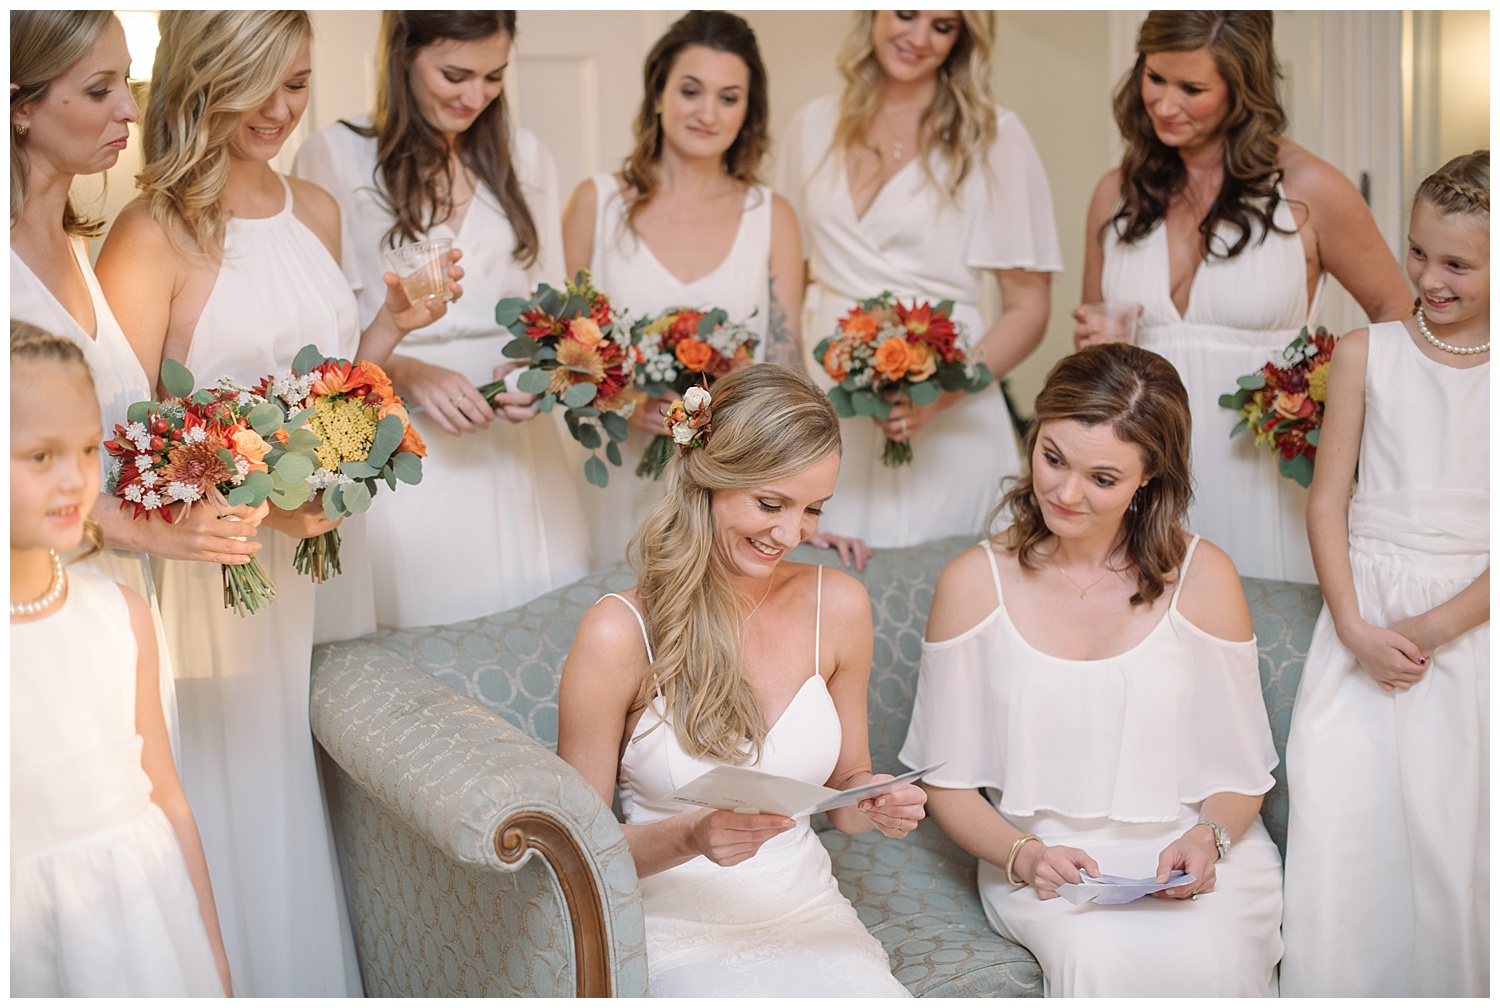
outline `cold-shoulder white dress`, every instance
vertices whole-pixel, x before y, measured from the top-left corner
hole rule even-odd
[[[979,308],[991,270],[1062,271],[1062,260],[1045,171],[1026,130],[1014,112],[997,107],[996,137],[980,164],[974,165],[954,198],[947,196],[948,170],[937,154],[932,157],[933,182],[913,158],[880,189],[861,217],[855,214],[844,158],[831,149],[837,118],[837,99],[827,95],[802,108],[787,132],[778,169],[778,191],[792,203],[799,220],[810,274],[802,336],[809,374],[825,388],[832,383],[812,351],[859,302],[889,290],[905,302],[954,300],[953,318],[965,327],[967,346],[981,339],[988,328]],[[999,497],[1001,480],[1019,471],[1017,434],[997,385],[944,409],[913,438],[914,462],[892,469],[881,462],[883,436],[868,417],[848,418],[842,424],[844,446],[837,492],[825,510],[821,530],[860,537],[875,547],[898,547],[956,534],[979,534],[986,514]]]
[[[1202,631],[1179,612],[1175,593],[1161,620],[1139,644],[1117,656],[1095,660],[1060,659],[1030,646],[1010,620],[992,547],[985,542],[998,602],[993,612],[973,628],[950,640],[925,643],[911,725],[899,759],[912,768],[947,762],[925,780],[941,788],[982,789],[1007,822],[1047,843],[1071,845],[1091,854],[1108,875],[1154,877],[1160,852],[1197,821],[1200,803],[1214,793],[1263,794],[1271,788],[1277,758],[1260,690],[1255,641],[1226,641]],[[1282,878],[1280,853],[1258,817],[1217,868],[1216,888],[1192,901],[1141,899],[1123,905],[1073,904],[1062,898],[1041,901],[1032,887],[1011,887],[1001,866],[979,862],[978,891],[992,928],[1030,950],[1042,966],[1047,996],[1274,996],[1281,943]],[[1198,540],[1194,536],[1177,582],[1185,580]]]
[[[1489,797],[1490,629],[1487,623],[1434,650],[1422,679],[1408,690],[1386,694],[1339,639],[1326,605],[1314,630],[1286,744],[1289,797],[1283,992],[1297,996],[1486,996],[1489,991]],[[1357,486],[1349,507],[1350,562],[1361,616],[1382,628],[1430,609],[1457,595],[1489,566],[1489,364],[1456,368],[1427,357],[1399,321],[1370,326]]]
[[[772,193],[768,186],[748,187],[739,226],[728,256],[710,272],[686,284],[669,271],[626,223],[626,204],[615,176],[603,173],[592,178],[596,194],[596,210],[590,270],[596,287],[609,296],[612,306],[627,311],[634,320],[654,316],[675,308],[723,309],[732,321],[746,325],[760,340],[752,359],[764,361],[769,309],[769,264],[772,222]],[[648,510],[663,494],[663,482],[634,475],[650,435],[632,424],[619,470],[612,470],[607,488],[585,487],[581,491],[592,538],[594,566],[603,567],[624,559],[626,545]]]

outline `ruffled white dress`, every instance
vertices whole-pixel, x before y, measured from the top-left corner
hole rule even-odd
[[[95,319],[95,335],[89,335],[15,252],[10,250],[10,319],[32,324],[51,334],[71,341],[82,350],[98,396],[105,439],[112,438],[115,424],[124,424],[129,405],[153,398],[146,375],[104,297],[89,261],[86,242],[81,237],[71,242],[76,262],[89,288]],[[162,625],[159,601],[148,557],[143,553],[105,548],[81,564],[131,588],[148,601],[157,631],[164,714],[175,757],[180,757],[178,719],[171,659]],[[106,479],[113,460],[101,449],[102,477]]]
[[[731,320],[745,325],[760,338],[753,359],[765,360],[764,340],[769,316],[769,265],[772,219],[772,193],[766,185],[748,188],[739,227],[728,255],[714,270],[688,284],[678,280],[628,227],[618,181],[608,173],[592,177],[596,193],[596,212],[590,268],[596,287],[608,295],[612,305],[638,320],[675,308],[724,309]],[[622,447],[623,465],[612,471],[607,488],[585,487],[581,491],[592,539],[594,565],[600,568],[624,559],[627,543],[648,511],[663,496],[663,482],[634,475],[650,436],[632,424],[629,438]]]
[[[909,997],[908,991],[891,975],[884,948],[865,928],[833,878],[829,856],[804,816],[796,827],[766,842],[751,860],[726,868],[701,857],[641,880],[651,995],[658,997]],[[653,823],[692,809],[665,797],[718,764],[684,753],[657,697],[650,701],[622,755],[619,777],[620,800],[627,824]],[[837,711],[816,665],[818,641],[814,632],[814,670],[767,735],[757,769],[818,784],[825,783],[837,763],[842,733]],[[821,569],[817,604],[820,624]],[[631,605],[645,636],[645,623]]]
[[[165,623],[174,655],[183,735],[182,780],[202,836],[237,994],[252,996],[359,996],[361,987],[343,893],[316,766],[308,710],[316,592],[313,582],[292,567],[297,541],[261,525],[257,558],[276,587],[276,601],[253,616],[242,617],[223,606],[220,571],[215,565],[156,560]],[[288,367],[301,347],[311,342],[330,355],[345,349],[358,334],[356,307],[334,260],[317,236],[296,217],[289,184],[284,208],[272,217],[228,221],[223,264],[198,321],[185,364],[201,385],[225,375],[247,386]]]
[[[1293,716],[1287,751],[1290,810],[1287,848],[1284,992],[1301,996],[1487,996],[1489,989],[1489,692],[1490,636],[1488,623],[1435,650],[1419,683],[1394,695],[1380,689],[1338,637],[1326,606],[1316,626]],[[1452,598],[1489,567],[1489,365],[1457,369],[1423,355],[1399,321],[1370,326],[1358,481],[1349,512],[1350,559],[1361,616],[1380,627],[1423,612]]]
[[[378,623],[382,628],[404,628],[472,619],[517,606],[586,574],[588,567],[588,536],[571,459],[564,451],[559,412],[516,425],[499,418],[488,429],[461,436],[449,435],[419,412],[412,419],[428,448],[421,483],[378,495],[368,515]],[[458,372],[477,385],[490,382],[512,335],[494,321],[495,302],[507,297],[529,296],[541,281],[560,288],[564,280],[557,186],[552,156],[531,132],[519,128],[512,139],[513,164],[541,240],[536,265],[526,269],[514,260],[515,234],[494,193],[479,187],[457,231],[442,223],[424,237],[448,238],[464,253],[465,295],[437,323],[409,334],[395,352]],[[344,272],[358,295],[361,326],[370,324],[384,302],[384,237],[394,219],[376,192],[376,142],[337,122],[307,140],[297,154],[295,173],[329,190],[342,208]]]
[[[1277,758],[1260,691],[1255,641],[1230,642],[1204,633],[1179,613],[1176,594],[1156,627],[1135,647],[1110,659],[1070,660],[1047,655],[1028,644],[1008,617],[995,560],[986,543],[998,604],[991,614],[960,637],[925,644],[913,715],[900,760],[912,768],[948,761],[926,781],[943,788],[984,789],[997,810],[1020,831],[1089,852],[1105,873],[1129,877],[1155,876],[1159,852],[1198,821],[1199,805],[1214,793],[1262,794],[1271,788]],[[1218,866],[1216,888],[1193,901],[1142,899],[1124,905],[1072,904],[1062,898],[1040,901],[1031,887],[1012,888],[1002,867],[981,861],[977,881],[987,917],[999,934],[1028,948],[1042,965],[1047,996],[1275,996],[1275,966],[1281,955],[1281,859],[1259,817]],[[1181,568],[1184,581],[1197,541],[1195,537]]]
[[[1179,313],[1171,297],[1169,258],[1165,228],[1160,226],[1134,245],[1121,244],[1111,228],[1105,233],[1102,287],[1105,300],[1142,303],[1144,309],[1137,344],[1167,358],[1179,372],[1189,397],[1193,423],[1191,453],[1195,494],[1188,525],[1229,553],[1241,575],[1312,583],[1316,580],[1306,536],[1306,489],[1279,473],[1277,457],[1244,433],[1229,438],[1239,416],[1218,404],[1219,396],[1235,391],[1237,377],[1257,371],[1282,352],[1304,325],[1316,328],[1324,284],[1320,278],[1313,303],[1309,305],[1305,252],[1290,208],[1283,197],[1274,216],[1275,223],[1291,233],[1272,232],[1253,241],[1234,259],[1205,258],[1193,275],[1186,314]],[[1227,225],[1219,230],[1226,242],[1238,233]]]
[[[12,996],[220,996],[224,994],[183,854],[167,817],[150,799],[151,782],[141,766],[142,742],[135,725],[137,646],[125,600],[118,584],[76,567],[69,572],[68,596],[59,609],[37,621],[11,624],[10,753],[11,772],[10,973]]]
[[[796,209],[810,271],[802,335],[810,375],[825,387],[832,383],[811,351],[857,303],[888,290],[906,302],[954,300],[953,318],[966,328],[966,346],[980,340],[988,328],[979,307],[989,272],[1008,269],[1060,272],[1062,260],[1045,171],[1027,132],[1014,113],[998,108],[996,137],[983,163],[973,167],[954,200],[947,195],[947,168],[936,155],[932,161],[935,186],[915,158],[890,179],[861,216],[855,216],[843,157],[830,150],[837,119],[837,99],[828,95],[802,108],[787,133],[779,163],[778,189]],[[986,514],[999,497],[1001,479],[1019,472],[1017,435],[997,385],[967,396],[939,414],[913,439],[914,463],[890,469],[880,461],[884,437],[868,417],[847,418],[843,423],[844,451],[836,495],[819,525],[824,531],[861,537],[875,547],[898,547],[956,534],[980,534]]]

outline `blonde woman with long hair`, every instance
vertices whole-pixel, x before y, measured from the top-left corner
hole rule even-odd
[[[859,302],[889,290],[905,301],[954,301],[953,317],[967,329],[967,351],[1002,378],[1031,353],[1042,339],[1048,317],[1051,274],[1062,268],[1048,185],[1039,157],[1018,117],[993,103],[989,83],[994,16],[990,11],[861,11],[837,61],[846,86],[841,97],[822,97],[801,110],[784,141],[778,181],[802,223],[809,279],[803,343],[811,349]],[[947,534],[977,534],[1002,479],[1020,468],[1015,431],[998,387],[975,394],[947,392],[931,405],[897,404],[886,421],[857,418],[844,421],[845,456],[838,503],[828,515],[829,531],[861,537],[875,547],[908,545]],[[888,468],[879,461],[881,437],[913,443],[915,458],[910,466]],[[987,323],[978,307],[991,277],[999,285],[1001,313]],[[808,368],[821,384],[830,384],[821,362],[809,359]]]
[[[98,275],[150,380],[155,383],[164,357],[182,361],[202,384],[225,376],[247,385],[289,366],[298,349],[311,342],[328,354],[353,357],[362,344],[357,307],[338,265],[340,227],[337,207],[327,194],[308,183],[279,176],[270,165],[306,108],[310,76],[310,20],[298,11],[166,11],[160,18],[161,37],[144,124],[145,165],[138,179],[143,194],[122,211],[100,252]],[[291,563],[298,540],[333,528],[316,500],[296,512],[271,508],[256,533],[259,559],[278,589],[274,605],[246,619],[223,607],[219,573],[206,565],[167,561],[158,566],[163,615],[177,667],[185,788],[195,808],[219,899],[226,946],[242,994],[307,996],[359,994],[360,983],[316,770],[307,709],[316,602],[313,583]],[[390,286],[386,308],[362,336],[370,343],[387,343],[432,315],[425,306],[408,306],[397,285]],[[373,603],[361,611],[373,629]]]
[[[838,570],[785,562],[785,554],[812,533],[833,490],[840,462],[840,426],[824,393],[803,374],[782,364],[756,364],[719,378],[706,405],[694,390],[680,403],[682,431],[698,431],[667,466],[665,496],[648,515],[631,544],[638,584],[626,592],[605,597],[583,618],[562,674],[558,753],[590,781],[607,804],[619,793],[644,902],[652,993],[658,996],[905,996],[878,942],[866,932],[832,877],[829,859],[806,818],[686,807],[666,796],[714,766],[739,765],[842,789],[881,779],[871,773],[865,704],[873,644],[868,596],[856,580]],[[836,827],[854,834],[876,828],[889,837],[905,837],[924,815],[925,794],[910,783],[828,814]]]

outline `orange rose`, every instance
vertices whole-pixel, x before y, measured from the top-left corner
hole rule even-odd
[[[935,372],[937,363],[935,351],[924,343],[908,342],[908,351],[910,359],[906,377],[913,381],[922,381],[931,376]]]
[[[681,341],[675,348],[675,356],[688,370],[698,372],[705,371],[712,360],[714,355],[714,350],[707,342],[693,338],[689,338]]]
[[[242,429],[234,432],[231,437],[234,445],[234,450],[248,461],[252,470],[267,471],[267,466],[263,460],[270,449],[270,445],[265,442],[258,433],[251,429]]]
[[[852,361],[852,353],[848,342],[835,341],[830,344],[824,356],[823,365],[830,377],[836,382],[841,382],[847,377]]]
[[[872,316],[856,308],[841,324],[844,338],[858,343],[868,343],[874,338],[880,327],[880,323]]]
[[[905,376],[911,363],[911,345],[904,338],[892,337],[883,342],[876,351],[874,359],[874,369],[889,380],[897,380]]]
[[[1296,419],[1300,417],[1309,416],[1316,410],[1316,404],[1310,400],[1305,392],[1292,392],[1282,391],[1277,394],[1274,404],[1274,412],[1287,419]]]
[[[575,341],[586,347],[593,348],[598,346],[603,340],[603,335],[599,325],[590,317],[580,316],[573,319],[569,324],[569,336]]]

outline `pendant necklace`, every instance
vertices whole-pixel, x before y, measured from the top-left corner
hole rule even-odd
[[[1079,599],[1087,599],[1087,593],[1095,587],[1114,571],[1108,568],[1097,578],[1092,582],[1086,586],[1082,586],[1068,574],[1067,570],[1059,564],[1054,561],[1054,566],[1065,578],[1075,588],[1079,589]]]
[[[1416,320],[1420,333],[1432,346],[1443,351],[1457,355],[1473,355],[1488,352],[1491,342],[1487,341],[1482,345],[1471,347],[1462,347],[1449,344],[1438,339],[1432,334],[1426,325],[1422,308],[1418,306],[1416,313]]]
[[[54,550],[48,551],[52,566],[52,574],[46,593],[32,600],[9,605],[11,617],[33,615],[46,611],[58,601],[67,585],[66,573],[62,562]]]

